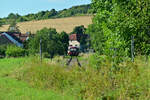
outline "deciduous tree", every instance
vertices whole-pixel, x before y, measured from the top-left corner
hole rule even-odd
[[[42,40],[42,51],[45,55],[46,54],[47,57],[53,58],[54,55],[63,55],[65,52],[65,47],[63,43],[65,41],[61,41],[63,40],[61,39],[59,34],[57,33],[56,29],[52,28],[43,28],[42,30],[38,31],[37,32],[34,38],[30,40],[29,46],[30,48],[30,53],[39,53],[40,40]]]
[[[18,25],[17,27],[16,19],[10,19],[10,24],[8,30],[10,32],[20,32]]]
[[[88,31],[90,34],[93,47],[96,51],[109,56],[113,56],[114,55],[122,57],[124,55],[129,55],[130,52],[131,36],[135,36],[135,50],[136,54],[143,54],[149,51],[149,42],[150,44],[149,38],[150,16],[149,12],[150,8],[149,3],[150,5],[150,0],[92,0],[93,13],[97,13],[96,14],[93,19],[93,25],[89,25]]]

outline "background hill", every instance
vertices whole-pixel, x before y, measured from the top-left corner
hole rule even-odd
[[[19,26],[19,30],[23,33],[29,32],[30,31],[31,33],[35,33],[36,31],[41,29],[45,27],[50,28],[50,27],[52,28],[56,28],[57,32],[61,32],[64,31],[68,33],[72,32],[72,31],[75,26],[84,25],[86,27],[90,24],[92,23],[92,16],[78,16],[74,17],[61,18],[53,19],[48,19],[35,21],[21,22],[20,22],[16,25]],[[2,25],[4,26],[0,27],[0,31],[7,31],[9,26],[10,25]]]
[[[77,16],[86,15],[90,14],[91,10],[91,5],[89,4],[86,5],[74,6],[68,9],[64,9],[59,11],[54,10],[56,9],[52,9],[49,11],[50,10],[45,11],[41,11],[37,13],[33,14],[30,14],[22,16],[18,14],[11,13],[7,16],[9,17],[1,18],[0,19],[0,24],[10,24],[10,20],[12,19],[16,19],[17,22],[31,21],[36,20],[50,19],[55,18],[61,18],[68,17]]]

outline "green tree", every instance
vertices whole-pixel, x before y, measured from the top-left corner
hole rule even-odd
[[[0,18],[0,26],[4,25],[6,22],[6,20],[2,18]]]
[[[62,43],[65,50],[64,54],[65,53],[66,54],[68,49],[69,41],[69,37],[67,33],[63,31],[64,32],[61,32],[59,36],[60,38],[61,43]]]
[[[43,19],[44,14],[45,16],[45,11],[42,11],[36,14],[37,16],[37,18],[38,20]]]
[[[39,53],[39,47],[40,39],[42,39],[42,51],[45,55],[46,54],[47,57],[53,58],[54,55],[62,55],[65,51],[65,50],[61,41],[59,37],[59,35],[56,31],[56,29],[52,28],[43,28],[42,30],[38,31],[37,32],[34,38],[30,40],[29,45],[30,49],[30,53]]]
[[[17,16],[13,13],[10,13],[7,18],[10,19],[15,19],[16,17]]]
[[[128,1],[121,1],[123,2],[115,1],[118,3],[119,9],[118,14],[120,14],[120,19],[123,20],[120,24],[121,35],[123,35],[126,41],[129,41],[132,35],[133,36],[135,37],[135,54],[148,54],[149,52],[150,47],[149,44],[149,40],[150,36],[149,32],[150,24],[150,16],[149,12],[150,8],[149,6],[150,2],[149,0],[132,0]],[[128,35],[126,35],[127,33],[128,31]],[[128,46],[129,48],[129,43]]]
[[[0,18],[0,28],[2,25],[2,18]]]
[[[18,18],[17,21],[18,22],[22,22],[27,21],[29,20],[25,17],[22,17],[22,16]]]
[[[112,0],[92,0],[92,2],[93,12],[97,14],[95,16],[93,19],[93,25],[89,25],[88,31],[91,37],[92,45],[93,47],[96,51],[109,56],[113,56],[115,55],[121,58],[122,57],[128,55],[129,55],[130,52],[131,36],[135,36],[135,48],[136,54],[143,54],[146,52],[144,51],[149,51],[149,44],[148,46],[149,40],[149,36],[148,27],[149,29],[150,16],[148,11],[150,8],[148,5],[150,2],[149,0]],[[92,27],[93,29],[90,28]]]
[[[74,31],[70,33],[73,34],[75,33],[78,34],[84,34],[86,30],[87,29],[83,26],[85,25],[80,25],[82,26],[77,26],[72,30]]]
[[[1,28],[2,24],[0,21],[0,26]]]
[[[54,9],[53,9],[49,12],[51,12],[51,16],[55,16],[57,13],[58,12]]]
[[[17,27],[16,19],[12,19],[11,18],[10,23],[8,30],[10,32],[20,32],[18,25]]]
[[[90,26],[89,24],[87,31],[86,29],[86,33],[90,35],[90,44],[91,48],[93,48],[97,53],[101,54],[105,53],[103,52],[104,50],[103,51],[104,48],[103,47],[105,46],[105,42],[106,40],[102,31],[102,27],[101,29],[97,24],[91,24]]]

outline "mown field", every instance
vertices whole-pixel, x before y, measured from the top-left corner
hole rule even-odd
[[[42,63],[35,57],[14,58],[10,58],[0,59],[0,100],[150,100],[150,66],[149,62],[150,60],[146,61],[144,57],[140,56],[136,58],[134,63],[127,59],[125,61],[114,67],[107,58],[101,57],[95,60],[95,55],[90,55],[90,57],[85,56],[79,58],[81,62],[85,60],[89,62],[82,66],[81,68],[75,65],[71,66],[62,66],[61,58],[59,57],[55,58],[54,60],[44,59]],[[98,60],[101,59],[101,62]]]
[[[78,16],[74,17],[60,18],[55,19],[41,20],[37,21],[33,21],[18,23],[17,25],[19,26],[19,30],[23,33],[29,32],[34,33],[38,30],[39,30],[45,27],[50,28],[56,28],[57,31],[60,32],[64,31],[68,33],[72,32],[72,31],[75,26],[84,25],[86,27],[90,24],[92,23],[92,16]],[[9,26],[10,25],[5,25],[2,27],[0,27],[0,31],[7,31]]]

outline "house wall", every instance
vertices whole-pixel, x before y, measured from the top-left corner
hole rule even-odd
[[[80,43],[77,41],[76,40],[72,41],[70,39],[69,43],[69,47],[73,46],[74,47],[80,48]]]

